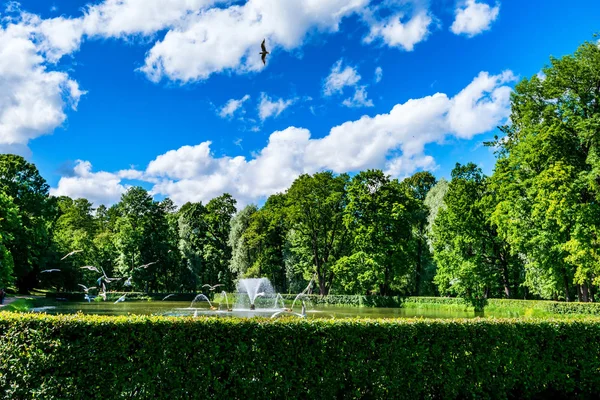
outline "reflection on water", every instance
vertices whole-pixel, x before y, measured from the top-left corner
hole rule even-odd
[[[269,317],[280,309],[257,310],[252,312],[245,310],[234,309],[231,313],[225,310],[217,311],[211,311],[207,302],[198,302],[191,310],[189,302],[149,301],[126,301],[115,304],[111,302],[60,302],[47,299],[39,299],[31,311],[52,314],[69,314],[80,312],[85,314],[108,315],[186,315],[230,317],[252,317],[256,316]],[[411,318],[415,317],[434,318],[472,318],[476,315],[473,311],[464,311],[455,309],[449,310],[442,310],[434,308],[378,308],[335,306],[318,306],[307,310],[306,318],[343,318],[348,317],[371,318]],[[521,317],[521,313],[511,312],[485,312],[485,317]]]

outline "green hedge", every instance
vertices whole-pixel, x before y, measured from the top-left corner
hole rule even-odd
[[[244,399],[284,398],[339,399],[368,398],[375,399],[464,398],[600,398],[600,319],[592,318],[585,321],[487,320],[258,320],[203,318],[56,316],[0,312],[0,396],[5,399],[120,399],[124,398],[157,399],[199,398]]]

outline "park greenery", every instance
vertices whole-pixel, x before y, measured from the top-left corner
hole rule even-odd
[[[205,203],[187,203],[178,208],[169,198],[157,201],[142,187],[130,187],[116,205],[95,207],[89,200],[50,196],[49,187],[34,165],[18,155],[0,154],[0,286],[15,286],[20,293],[42,287],[63,291],[78,290],[77,283],[92,284],[99,274],[80,268],[89,265],[100,267],[110,276],[133,277],[131,290],[147,292],[197,292],[205,283],[223,283],[229,291],[241,277],[267,277],[281,293],[299,293],[314,276],[316,283],[314,293],[321,295],[441,296],[462,297],[483,308],[489,298],[595,301],[600,281],[600,50],[595,42],[586,42],[572,55],[552,59],[542,73],[520,81],[512,94],[510,124],[499,128],[501,134],[486,145],[498,155],[493,175],[487,176],[474,163],[456,164],[449,181],[421,171],[400,181],[379,170],[365,170],[352,175],[323,172],[298,177],[285,192],[272,195],[259,207],[253,204],[242,207],[227,193]],[[109,289],[122,290],[122,282],[115,282]],[[74,250],[84,250],[63,260],[64,255]],[[60,273],[40,273],[48,269],[60,269]],[[148,268],[134,268],[154,261]]]

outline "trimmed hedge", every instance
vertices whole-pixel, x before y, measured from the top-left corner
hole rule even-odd
[[[149,398],[162,399],[195,398],[249,399],[268,398],[352,399],[357,398],[391,399],[448,398],[600,398],[600,319],[592,318],[585,321],[548,320],[335,320],[247,320],[243,319],[85,316],[81,315],[57,316],[0,312],[0,395],[5,399],[89,399]]]

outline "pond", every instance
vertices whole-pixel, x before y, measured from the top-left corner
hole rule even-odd
[[[190,302],[168,301],[126,301],[115,304],[111,301],[91,302],[59,301],[48,299],[38,299],[30,311],[51,314],[72,314],[80,311],[85,314],[106,315],[144,315],[197,316],[242,317],[252,317],[257,316],[270,317],[282,309],[259,309],[252,311],[245,309],[234,309],[229,313],[224,306],[222,310],[210,310],[207,302],[196,302],[194,308],[190,308]],[[426,308],[382,308],[339,306],[309,306],[306,311],[306,318],[344,318],[348,317],[371,318],[472,318],[476,316],[474,312],[440,307]],[[513,311],[495,311],[485,313],[484,317],[522,317],[521,313]],[[300,309],[296,307],[295,312],[299,313]]]

